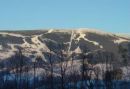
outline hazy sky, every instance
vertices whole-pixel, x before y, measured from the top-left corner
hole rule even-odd
[[[34,29],[53,28],[95,28],[103,30],[110,32],[121,32],[125,33],[129,32],[130,34],[130,0],[0,0],[0,28],[1,30],[5,29],[9,30],[14,29]]]

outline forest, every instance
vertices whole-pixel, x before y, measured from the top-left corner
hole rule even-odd
[[[59,50],[55,52],[57,56],[57,59],[54,59],[53,52],[51,51],[47,53],[46,52],[47,61],[43,61],[45,60],[40,56],[38,56],[34,59],[29,58],[25,56],[23,54],[21,49],[18,49],[14,55],[8,59],[0,60],[0,89],[130,89],[130,83],[129,79],[127,80],[123,80],[123,72],[121,68],[121,66],[125,66],[126,67],[126,69],[129,64],[129,57],[130,59],[129,51],[124,48],[121,46],[119,46],[119,52],[122,56],[124,60],[120,63],[120,67],[118,63],[118,62],[115,61],[114,54],[110,52],[104,51],[103,50],[96,52],[96,56],[88,52],[89,51],[88,49],[84,47],[85,50],[80,53],[80,60],[76,60],[76,55],[75,54],[68,51],[69,52],[64,52],[62,49],[63,44],[59,45]],[[39,73],[38,72],[40,71],[39,69],[45,70]],[[100,66],[96,67],[95,64],[99,64]],[[76,67],[79,66],[77,70]],[[127,71],[129,70],[128,68]]]

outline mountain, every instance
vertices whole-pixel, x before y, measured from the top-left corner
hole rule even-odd
[[[52,86],[52,82],[47,82],[49,81],[53,81],[50,79],[53,79],[59,83],[55,84],[56,88],[61,83],[60,79],[64,81],[65,81],[66,87],[71,85],[71,83],[75,82],[80,83],[80,82],[83,78],[83,73],[85,70],[85,75],[87,79],[86,81],[90,82],[89,79],[92,80],[99,80],[98,82],[102,82],[100,80],[107,79],[106,76],[109,78],[105,81],[107,81],[111,79],[115,80],[120,83],[121,83],[125,80],[130,80],[130,59],[129,61],[130,55],[130,37],[125,35],[126,36],[122,35],[111,33],[101,31],[94,29],[81,28],[77,29],[53,29],[35,30],[13,31],[0,31],[0,77],[1,79],[0,84],[0,88],[2,89],[6,86],[8,88],[4,88],[7,89],[12,86],[15,87],[11,89],[16,89],[17,86],[13,86],[13,83],[17,83],[19,87],[22,83],[24,88],[27,87],[24,85],[29,84],[30,88],[26,88],[29,89],[36,89],[33,87],[37,87],[37,89],[53,89],[51,88],[44,88],[45,86],[47,87]],[[37,86],[34,86],[35,82],[31,81],[36,81],[37,79]],[[21,80],[26,81],[25,84],[20,82],[23,81]],[[42,85],[41,82],[44,82],[45,85]],[[99,83],[99,86],[104,86]],[[117,80],[122,80],[121,82]],[[6,84],[11,84],[7,86]],[[64,78],[66,79],[61,79]],[[118,84],[117,85],[119,88]]]
[[[54,52],[58,50],[58,45],[59,43],[64,45],[64,46],[63,50],[67,52],[68,51],[72,52],[73,53],[78,53],[85,50],[85,48],[89,50],[89,52],[92,52],[100,50],[105,50],[111,52],[115,54],[117,58],[119,58],[118,47],[120,45],[125,45],[129,43],[130,39],[130,38],[126,37],[124,37],[114,34],[100,31],[93,29],[88,29],[80,28],[82,29],[69,30],[59,29],[41,30],[37,30],[29,31],[31,30],[21,31],[1,31],[0,34],[0,58],[2,59],[7,58],[14,54],[15,50],[16,52],[19,47],[21,49],[25,56],[31,57],[33,53],[34,56],[35,54],[34,58],[38,55],[39,55],[43,56],[45,52],[50,52],[50,50]]]

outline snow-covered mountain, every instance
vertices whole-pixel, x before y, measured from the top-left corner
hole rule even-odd
[[[3,89],[3,87],[7,86],[6,83],[10,82],[10,87],[12,83],[18,82],[20,87],[22,79],[24,81],[26,86],[26,80],[28,85],[29,82],[31,87],[26,89],[31,89],[35,82],[34,82],[36,77],[37,81],[37,89],[53,89],[51,88],[44,88],[46,86],[46,87],[51,86],[51,83],[47,82],[48,81],[52,81],[52,76],[54,80],[58,81],[59,83],[56,82],[55,86],[59,86],[61,82],[62,77],[64,77],[63,81],[68,81],[65,83],[66,87],[71,83],[77,82],[78,87],[78,83],[82,80],[84,71],[88,82],[95,80],[95,81],[99,80],[99,82],[104,82],[105,85],[105,82],[101,79],[108,79],[106,81],[110,82],[109,79],[110,78],[114,81],[123,82],[130,79],[130,37],[122,35],[105,32],[93,29],[81,28],[79,29],[59,29],[37,30],[14,31],[0,31],[0,76],[1,82],[0,80],[0,85],[5,84],[1,89]],[[38,88],[40,87],[44,87],[42,88]],[[17,88],[13,88],[11,89],[15,89]],[[107,76],[108,78],[104,77]]]
[[[14,55],[14,52],[19,48],[22,50],[23,54],[29,57],[35,58],[37,55],[41,55],[46,60],[44,56],[44,53],[52,51],[55,53],[58,49],[58,47],[59,43],[64,45],[64,46],[63,50],[67,52],[68,51],[70,51],[72,53],[79,53],[84,50],[88,49],[91,53],[92,52],[100,50],[104,50],[112,52],[118,57],[118,46],[121,45],[127,44],[130,42],[130,38],[126,37],[124,37],[114,34],[100,31],[93,29],[89,29],[82,28],[78,29],[71,30],[59,29],[42,30],[38,30],[28,31],[30,30],[22,31],[1,31],[0,34],[0,59],[4,59],[9,57],[12,55]],[[34,55],[36,56],[32,56],[32,54]]]

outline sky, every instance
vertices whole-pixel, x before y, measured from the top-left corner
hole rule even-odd
[[[130,33],[130,0],[0,0],[0,30],[23,30],[21,29],[27,30],[38,29],[63,28],[92,28],[99,29],[110,32]]]

